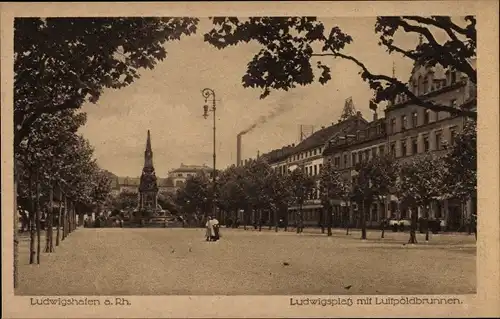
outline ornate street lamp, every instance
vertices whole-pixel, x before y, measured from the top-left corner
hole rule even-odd
[[[216,217],[216,207],[215,203],[216,185],[216,96],[214,90],[208,88],[202,89],[202,95],[205,99],[205,104],[203,107],[204,112],[203,116],[206,120],[209,117],[208,113],[211,112],[213,113],[213,162],[212,181],[213,185],[212,190],[212,208],[213,216]],[[211,108],[208,104],[211,100]]]

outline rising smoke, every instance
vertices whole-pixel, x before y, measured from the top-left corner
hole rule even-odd
[[[287,93],[287,95],[281,99],[279,103],[278,102],[278,107],[273,110],[267,115],[260,116],[255,122],[245,129],[238,133],[238,137],[248,133],[252,131],[257,127],[282,114],[290,110],[294,107],[293,101],[293,97],[297,95],[296,93]]]

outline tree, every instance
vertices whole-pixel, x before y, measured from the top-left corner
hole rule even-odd
[[[357,204],[360,209],[360,214],[361,232],[362,230],[361,239],[366,241],[366,217],[367,211],[369,212],[375,197],[374,190],[373,192],[374,184],[370,177],[371,168],[365,160],[364,162],[360,162],[355,165],[354,171],[352,174],[352,198]]]
[[[275,231],[276,233],[278,230],[279,216],[281,216],[283,212],[287,215],[288,204],[291,199],[291,190],[290,186],[287,182],[287,175],[281,175],[273,171],[267,177],[265,183],[265,187],[264,191],[269,195],[270,199],[270,211],[272,212],[273,216]]]
[[[63,110],[79,108],[85,101],[96,103],[105,88],[121,88],[130,84],[140,76],[139,69],[151,69],[167,56],[164,44],[169,41],[177,40],[196,31],[198,19],[194,18],[127,18],[15,18],[14,23],[14,109],[15,145],[19,144],[29,131],[32,124],[43,114],[54,114]]]
[[[210,194],[209,185],[210,182],[207,177],[203,174],[198,174],[188,178],[185,184],[182,188],[178,190],[177,194],[178,202],[184,210],[189,212],[196,222],[200,223],[200,217],[206,217],[208,213],[208,199]]]
[[[344,202],[346,208],[350,201],[352,186],[349,179],[346,179],[343,173],[334,167],[331,161],[325,161],[320,174],[320,194],[323,205],[326,209],[327,217],[328,236],[332,236],[332,208],[331,201],[334,199],[339,199]],[[349,232],[349,220],[346,221],[347,235]]]
[[[112,206],[120,210],[130,210],[136,208],[138,205],[138,196],[137,192],[125,191],[121,191],[112,201]]]
[[[305,200],[309,198],[315,186],[315,182],[314,178],[310,176],[305,174],[302,169],[298,168],[293,171],[287,176],[290,189],[291,197],[291,204],[298,206],[298,214],[296,215],[297,229],[297,233],[300,233],[303,229],[303,217],[302,210]]]
[[[464,204],[470,199],[475,197],[477,193],[477,126],[475,121],[467,121],[464,126],[463,130],[458,134],[450,148],[450,151],[444,158],[446,169],[445,182],[448,193],[454,197],[459,198]],[[470,218],[469,232],[474,228],[472,224],[474,218]]]
[[[249,196],[249,200],[252,211],[258,215],[253,217],[255,223],[258,218],[259,232],[262,227],[263,218],[262,214],[264,209],[268,211],[271,207],[271,203],[273,196],[269,191],[275,190],[274,188],[270,188],[268,183],[273,180],[275,173],[271,168],[267,162],[260,158],[250,162],[246,167],[248,179],[248,183],[245,184],[246,192]]]
[[[247,206],[249,200],[247,195],[244,190],[244,186],[246,171],[242,165],[237,167],[233,165],[219,174],[219,178],[218,182],[219,186],[217,189],[219,199],[218,203],[220,208],[227,212],[231,212],[233,224],[236,221],[238,212],[242,208]]]
[[[375,157],[374,157],[367,162],[367,169],[368,169],[371,182],[371,192],[380,205],[385,205],[385,198],[395,191],[397,176],[398,176],[399,166],[391,155],[380,155]],[[383,216],[381,220],[382,226],[381,238],[384,238],[385,230],[385,224],[387,216]]]
[[[314,17],[252,17],[245,20],[234,17],[212,17],[214,28],[205,34],[205,41],[220,49],[239,44],[255,41],[263,47],[248,64],[246,74],[242,77],[243,87],[262,88],[261,98],[268,96],[272,89],[287,90],[312,83],[315,79],[313,68],[314,60],[321,74],[317,79],[321,84],[327,83],[331,78],[330,68],[326,62],[328,58],[339,58],[351,61],[361,68],[360,74],[374,92],[374,102],[391,101],[399,94],[404,94],[416,105],[435,111],[443,111],[477,118],[477,113],[468,109],[456,108],[414,95],[408,85],[393,76],[371,73],[365,65],[355,57],[342,53],[342,49],[353,41],[352,37],[345,33],[336,25],[327,31],[321,21]],[[476,20],[474,16],[467,16],[461,21],[454,21],[450,17],[442,16],[421,17],[417,16],[396,16],[394,17],[377,17],[374,29],[380,40],[379,45],[384,46],[389,54],[397,53],[419,64],[431,66],[438,64],[460,71],[467,75],[472,83],[476,84],[477,72],[471,61],[476,55]],[[421,36],[422,42],[412,49],[406,50],[394,44],[394,36],[398,30]],[[433,30],[444,31],[449,38],[443,43],[439,43],[434,35]]]
[[[425,211],[425,215],[428,219],[428,208],[433,200],[442,194],[443,185],[445,170],[443,159],[429,153],[422,156],[416,157],[410,162],[402,165],[397,186],[397,195],[400,201],[411,208],[411,227],[409,243],[417,243],[416,234],[416,229],[418,218],[418,207]],[[427,228],[426,237],[426,241],[430,237]]]

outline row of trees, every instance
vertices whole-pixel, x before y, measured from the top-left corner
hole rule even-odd
[[[86,140],[76,134],[77,128],[85,123],[85,115],[77,112],[85,102],[97,103],[105,88],[118,89],[127,86],[139,78],[139,69],[152,69],[158,62],[166,57],[165,43],[196,32],[197,19],[185,18],[15,18],[14,23],[14,150],[15,156],[14,171],[15,183],[14,188],[17,192],[15,207],[20,206],[29,211],[31,223],[39,227],[31,227],[31,237],[30,262],[34,262],[34,229],[40,230],[40,211],[46,207],[50,216],[54,215],[53,194],[58,198],[60,225],[64,225],[63,238],[75,228],[75,212],[88,211],[92,206],[104,201],[109,188],[109,180],[92,159],[92,149]],[[17,286],[18,236],[16,228],[14,234],[14,286]],[[47,251],[53,251],[52,234],[48,235]],[[37,259],[39,263],[40,243],[38,239]],[[54,220],[49,216],[48,224]],[[14,222],[18,213],[14,212]]]
[[[72,111],[67,111],[54,114],[45,114],[31,125],[28,133],[15,148],[16,165],[15,169],[18,214],[15,214],[15,222],[20,217],[23,223],[27,223],[30,234],[30,247],[29,262],[39,264],[42,247],[41,239],[42,219],[46,222],[46,239],[44,251],[50,254],[77,226],[77,214],[79,223],[83,222],[83,214],[93,210],[105,201],[110,192],[110,181],[107,173],[99,168],[93,157],[93,150],[88,141],[76,133],[78,128],[85,123],[85,114]],[[18,231],[17,227],[18,223],[14,223],[16,237]],[[56,230],[54,246],[54,225]]]
[[[313,198],[318,190],[323,206],[321,221],[326,220],[329,237],[332,233],[333,200],[340,200],[350,207],[354,202],[358,208],[354,213],[361,227],[362,239],[366,239],[366,214],[376,201],[384,208],[386,199],[390,195],[396,195],[402,207],[409,208],[412,212],[412,223],[409,242],[416,243],[416,228],[419,208],[425,218],[429,218],[429,208],[432,202],[444,196],[458,198],[464,203],[476,194],[477,176],[477,160],[476,125],[475,121],[467,121],[462,132],[457,136],[453,145],[449,145],[443,153],[427,153],[415,157],[409,162],[399,162],[390,155],[373,157],[369,160],[358,163],[351,171],[338,171],[330,160],[325,162],[319,176],[307,176],[300,168],[284,175],[279,174],[265,161],[261,159],[254,160],[243,166],[231,166],[219,175],[216,192],[216,205],[235,220],[238,211],[244,210],[244,225],[248,224],[253,211],[256,220],[261,220],[264,212],[268,213],[270,225],[274,225],[277,231],[279,218],[283,218],[287,226],[288,216],[287,210],[289,206],[296,206],[298,225],[302,216],[302,206],[307,199]],[[177,193],[177,201],[183,211],[201,216],[206,215],[210,206],[208,200],[212,195],[212,185],[206,176],[198,175],[189,179],[184,187]],[[350,222],[346,223],[348,233]],[[426,237],[428,241],[429,234],[427,229]],[[382,238],[385,231],[382,227]]]

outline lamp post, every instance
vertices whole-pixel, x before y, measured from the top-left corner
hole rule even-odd
[[[205,105],[203,106],[204,112],[203,116],[206,120],[209,117],[208,112],[213,112],[213,164],[212,181],[213,185],[212,194],[212,208],[213,216],[216,217],[216,207],[215,203],[216,185],[216,96],[214,90],[208,88],[202,89],[202,95],[205,99]],[[212,102],[212,106],[207,105],[210,100]]]

